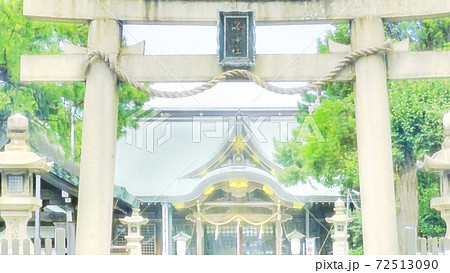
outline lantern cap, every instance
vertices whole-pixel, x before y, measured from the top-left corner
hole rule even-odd
[[[132,214],[131,216],[127,216],[124,218],[118,220],[123,224],[130,225],[134,224],[135,225],[146,225],[149,220],[139,215],[140,211],[140,209],[138,208],[133,208]]]
[[[20,132],[24,133],[28,131],[29,126],[28,124],[28,120],[26,117],[19,113],[16,113],[8,118],[7,121],[7,125],[8,133],[11,132]]]
[[[18,113],[9,117],[7,121],[7,136],[11,141],[5,145],[5,151],[0,153],[0,170],[9,169],[19,169],[28,170],[31,172],[41,173],[50,171],[50,170],[54,162],[47,162],[46,157],[42,157],[31,151],[30,146],[25,142],[29,137],[29,128],[28,119],[23,115]]]
[[[343,200],[340,198],[338,198],[334,203],[335,208],[345,208],[345,204]]]
[[[335,208],[334,206],[334,211],[336,212],[333,216],[325,219],[328,223],[336,224],[341,223],[350,222],[354,219],[352,218],[347,216],[346,213],[346,207],[344,201],[340,198],[339,198],[334,202]]]

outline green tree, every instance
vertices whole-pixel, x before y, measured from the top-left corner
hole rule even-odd
[[[427,236],[442,235],[442,221],[436,212],[429,209],[429,198],[439,195],[438,180],[431,174],[420,173],[418,184],[415,162],[423,158],[423,154],[432,154],[439,148],[442,140],[442,130],[441,117],[449,108],[450,82],[446,80],[415,80],[413,81],[392,81],[388,83],[391,111],[392,137],[397,201],[399,205],[398,214],[399,227],[408,226],[417,226],[417,217],[420,224],[418,228],[420,235]],[[278,175],[281,181],[288,184],[298,183],[310,176],[327,185],[341,184],[345,188],[358,189],[359,183],[358,179],[353,91],[352,84],[333,83],[326,86],[327,99],[323,99],[322,104],[312,114],[326,140],[324,143],[311,138],[301,143],[289,142],[285,144],[276,143],[276,159],[287,168]],[[416,22],[386,23],[386,33],[393,39],[411,39],[411,50],[445,50],[449,48],[449,24],[450,20],[446,18]],[[319,52],[328,53],[328,39],[347,44],[350,42],[349,25],[341,25],[329,33],[326,39],[319,44]],[[300,123],[308,113],[306,105],[300,105],[298,119]],[[312,98],[306,97],[304,101],[310,102]],[[416,201],[420,200],[420,210]]]
[[[357,188],[355,177],[357,173],[356,150],[355,145],[356,141],[353,93],[351,93],[341,99],[334,97],[323,100],[321,106],[316,109],[312,115],[325,141],[321,142],[312,135],[301,142],[298,138],[286,143],[275,143],[277,153],[276,156],[279,162],[286,166],[285,170],[279,173],[279,179],[286,184],[295,184],[299,182],[307,180],[306,178],[311,176],[327,186],[336,185],[337,182],[347,188]],[[301,125],[308,114],[307,106],[302,104],[300,107],[300,112],[296,118]],[[299,128],[295,129],[294,136],[298,135]],[[344,84],[344,88],[350,86]],[[330,89],[334,87],[329,86]]]
[[[41,84],[26,84],[19,81],[20,55],[62,54],[63,50],[63,41],[86,47],[88,26],[81,24],[67,24],[31,21],[24,18],[22,14],[22,0],[0,0],[0,101],[1,133],[4,134],[5,119],[13,113],[20,112],[32,119],[31,130],[45,131],[51,142],[58,144],[63,148],[67,157],[70,153],[71,112],[70,101],[75,107],[79,117],[75,123],[76,140],[75,151],[75,159],[79,162],[80,154],[83,104],[85,83],[75,83],[57,84],[53,83]],[[121,84],[119,90],[120,94],[119,101],[119,125],[118,130],[120,135],[128,117],[145,103],[148,99],[148,95],[142,92],[137,91],[125,84]]]
[[[430,80],[428,81],[395,81],[389,82],[391,115],[391,120],[394,166],[396,175],[395,180],[397,204],[398,208],[397,219],[399,230],[399,237],[401,241],[403,233],[400,233],[405,226],[418,226],[418,219],[423,219],[430,214],[437,214],[429,208],[430,197],[435,197],[439,195],[439,179],[429,180],[437,177],[430,174],[424,174],[423,180],[418,181],[416,160],[422,160],[425,154],[430,155],[439,150],[443,139],[442,115],[450,109],[450,80]],[[424,233],[425,229],[418,227],[419,233],[430,237],[430,233]],[[442,230],[442,223],[434,222],[439,224],[435,230]],[[432,189],[433,196],[427,195],[427,200],[422,196],[426,193],[430,194]],[[435,236],[438,232],[432,232]]]

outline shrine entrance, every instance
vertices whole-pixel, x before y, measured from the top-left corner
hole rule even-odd
[[[282,254],[283,244],[289,244],[285,236],[284,224],[292,219],[292,213],[297,214],[304,204],[297,204],[280,199],[270,187],[261,183],[240,179],[242,180],[231,180],[215,184],[206,188],[200,197],[189,202],[174,204],[176,209],[190,209],[192,213],[187,215],[186,219],[196,224],[196,232],[197,254],[218,255],[265,255]]]
[[[261,227],[245,224],[238,228],[236,223],[231,224],[218,227],[206,223],[205,236],[205,255],[236,255],[240,249],[240,255],[275,255],[275,244],[276,240],[275,235],[275,223],[267,223]],[[241,233],[238,236],[237,232]]]

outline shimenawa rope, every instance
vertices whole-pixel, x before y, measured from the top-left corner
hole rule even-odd
[[[129,84],[133,87],[155,97],[170,98],[179,98],[197,95],[210,89],[219,83],[232,78],[245,78],[253,82],[259,86],[269,91],[280,94],[293,95],[304,93],[313,90],[317,90],[322,86],[329,82],[342,70],[348,65],[359,58],[376,54],[382,52],[392,52],[392,42],[388,39],[380,46],[371,47],[354,51],[344,57],[327,75],[316,81],[306,86],[288,88],[278,87],[271,84],[249,71],[242,69],[233,69],[222,73],[205,83],[192,89],[183,91],[163,91],[154,89],[134,80],[121,70],[117,64],[115,59],[113,59],[107,54],[98,50],[91,51],[87,56],[83,65],[84,70],[87,71],[95,58],[97,57],[104,61],[110,67],[108,68],[117,75],[118,79]],[[320,91],[318,95],[320,98]]]

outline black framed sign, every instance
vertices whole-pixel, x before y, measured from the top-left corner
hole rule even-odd
[[[219,11],[218,16],[219,16],[218,29],[219,64],[225,67],[232,67],[230,68],[238,67],[242,68],[254,66],[255,62],[255,28],[254,15],[253,11]]]

